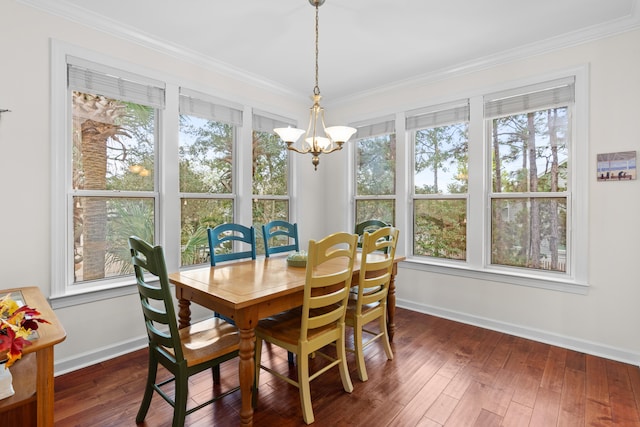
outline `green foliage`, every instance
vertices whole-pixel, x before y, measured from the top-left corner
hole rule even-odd
[[[356,157],[356,194],[360,196],[383,195],[395,195],[396,141],[395,134],[389,134],[387,135],[365,138],[357,140]]]

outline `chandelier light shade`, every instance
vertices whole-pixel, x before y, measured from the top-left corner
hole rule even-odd
[[[291,127],[274,129],[274,132],[287,144],[287,148],[292,151],[303,154],[308,153],[312,155],[312,162],[316,171],[319,163],[319,158],[320,154],[327,154],[342,149],[343,144],[356,132],[355,128],[344,126],[338,126],[326,127],[324,119],[324,110],[320,105],[321,96],[318,81],[318,48],[319,28],[318,9],[326,0],[309,0],[310,4],[315,7],[315,84],[312,97],[313,104],[310,110],[309,122],[306,132],[305,130]],[[294,145],[304,133],[305,136],[299,148]]]

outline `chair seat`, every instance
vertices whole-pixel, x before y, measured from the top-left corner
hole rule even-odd
[[[296,346],[300,338],[302,308],[301,307],[283,312],[259,321],[258,325],[255,330],[256,335],[267,336],[288,344],[292,346]],[[308,335],[308,340],[310,341],[319,336],[334,328],[331,324],[326,326],[309,330]],[[325,309],[317,309],[311,310],[311,315],[314,316],[330,311],[333,307]]]
[[[183,354],[188,366],[193,366],[222,356],[232,351],[239,349],[239,335],[237,329],[232,325],[222,319],[216,318],[211,318],[178,330],[182,345]],[[166,349],[169,353],[173,355],[172,349]]]

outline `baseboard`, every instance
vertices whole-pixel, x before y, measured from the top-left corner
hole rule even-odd
[[[398,298],[396,302],[397,307],[431,315],[512,335],[589,354],[638,366],[640,365],[640,355],[632,352],[588,341],[581,340],[544,331],[467,314],[418,303]],[[149,344],[146,335],[135,339],[63,359],[56,359],[54,366],[54,375],[58,376],[70,372],[144,348]]]
[[[104,347],[94,350],[96,351],[87,352],[64,359],[56,359],[54,365],[54,376],[60,375],[80,369],[89,366],[144,348],[148,346],[148,337],[145,335],[139,338],[116,344],[112,346]]]
[[[612,347],[593,342],[577,339],[519,325],[507,323],[487,318],[475,316],[464,313],[444,309],[397,298],[396,306],[410,310],[435,316],[500,332],[548,344],[588,354],[613,360],[638,366],[640,365],[640,354],[626,350]]]

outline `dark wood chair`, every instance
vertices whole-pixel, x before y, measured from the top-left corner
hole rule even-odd
[[[371,219],[356,224],[354,233],[359,236],[358,243],[358,248],[362,247],[363,236],[365,232],[369,232],[374,231],[380,228],[392,226],[390,224],[380,220],[375,219]],[[380,249],[385,253],[387,253],[387,247]]]
[[[214,402],[238,389],[237,387],[215,396],[206,402],[187,410],[188,388],[188,380],[190,376],[208,369],[212,369],[213,384],[219,383],[219,366],[222,362],[238,357],[239,341],[239,334],[234,326],[219,318],[211,318],[181,329],[178,328],[170,285],[166,269],[164,254],[161,246],[152,246],[138,237],[131,236],[128,241],[148,337],[149,353],[149,361],[146,386],[143,399],[136,417],[136,423],[143,423],[149,408],[155,391],[174,408],[172,427],[180,427],[184,425],[186,416],[199,409]],[[163,366],[174,376],[164,381],[156,383],[158,363]],[[162,386],[175,382],[175,390],[172,398]],[[145,272],[151,273],[146,279]]]

